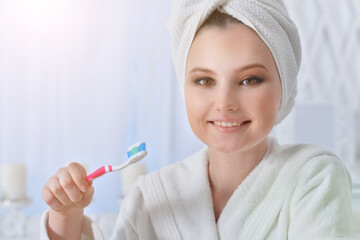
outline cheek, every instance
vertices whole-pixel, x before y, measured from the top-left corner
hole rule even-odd
[[[281,98],[281,93],[278,91],[273,91],[266,89],[264,89],[264,90],[258,93],[258,96],[257,101],[253,101],[254,105],[253,109],[257,109],[256,110],[257,117],[268,124],[273,124],[275,121],[280,108]]]
[[[200,114],[198,110],[199,106],[198,105],[198,99],[191,94],[187,93],[185,93],[185,103],[186,107],[187,117],[190,127],[195,135],[199,138],[201,139],[201,130],[200,132],[201,127],[200,124],[199,119],[201,119]]]
[[[197,136],[201,139],[204,133],[204,128],[206,125],[209,109],[211,108],[210,105],[209,97],[201,91],[198,90],[190,87],[190,89],[185,89],[185,102],[188,120],[189,123],[192,130],[195,134]]]
[[[186,108],[189,113],[200,115],[200,114],[205,112],[209,104],[211,104],[211,100],[210,102],[211,97],[209,93],[205,91],[200,90],[194,87],[190,86],[191,87],[185,87],[185,94],[184,92]]]
[[[192,126],[198,117],[199,114],[201,102],[200,100],[194,91],[190,91],[192,90],[185,89],[185,102],[188,119],[189,122],[192,128],[194,126]]]

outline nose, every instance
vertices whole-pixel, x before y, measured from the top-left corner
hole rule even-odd
[[[222,86],[217,89],[217,91],[215,101],[215,106],[217,111],[222,112],[233,112],[238,110],[239,108],[239,103],[237,100],[236,94],[234,86]]]

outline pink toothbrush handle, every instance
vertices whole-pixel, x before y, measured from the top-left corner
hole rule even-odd
[[[99,177],[108,172],[111,172],[112,170],[112,166],[103,166],[101,167],[86,177],[86,179],[88,182],[98,177]]]

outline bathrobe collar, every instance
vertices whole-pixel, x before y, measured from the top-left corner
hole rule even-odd
[[[202,239],[207,240],[230,239],[242,239],[242,237],[251,236],[255,239],[264,239],[276,220],[283,204],[285,196],[292,193],[294,181],[289,181],[289,176],[295,175],[297,169],[304,163],[303,159],[290,164],[288,162],[289,158],[296,149],[289,151],[282,151],[276,140],[270,139],[267,152],[262,160],[244,180],[228,201],[216,224],[211,193],[208,176],[208,150],[205,148],[186,159],[147,176],[140,185],[145,200],[145,204],[157,235],[162,239]],[[308,159],[307,154],[303,155],[304,159]]]

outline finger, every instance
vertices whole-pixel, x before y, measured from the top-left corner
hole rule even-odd
[[[82,192],[84,192],[88,191],[91,185],[92,184],[86,181],[86,177],[87,175],[86,170],[81,164],[73,162],[68,165],[68,170],[74,182]]]
[[[67,168],[63,168],[58,171],[57,176],[59,180],[59,182],[64,191],[71,201],[75,203],[81,201],[82,199],[82,194],[80,190],[74,182]]]
[[[83,200],[86,201],[87,201],[91,202],[91,200],[94,194],[94,187],[91,185],[88,191],[83,194]]]
[[[50,178],[47,184],[48,187],[51,192],[54,196],[62,205],[67,206],[71,204],[71,201],[67,194],[64,190],[59,181],[58,177],[54,176]]]
[[[46,186],[44,186],[42,190],[42,197],[43,199],[49,207],[57,211],[59,211],[64,207],[62,203],[54,196],[50,189]]]
[[[83,198],[82,202],[81,202],[77,204],[74,205],[78,207],[84,208],[90,204],[92,200],[92,198],[94,194],[94,188],[92,185],[87,192],[83,193]]]

